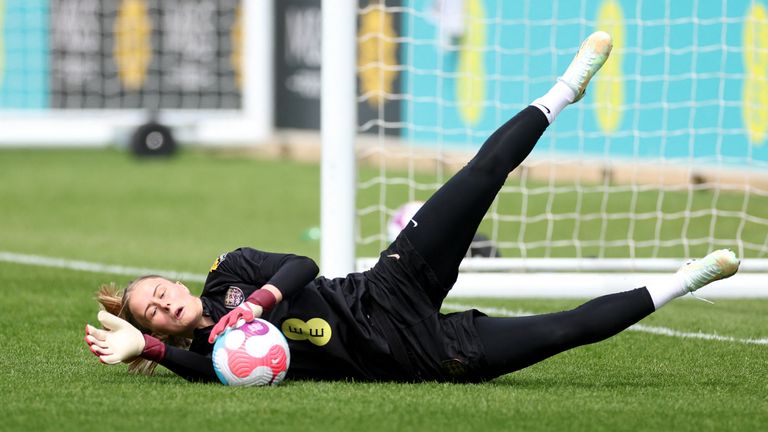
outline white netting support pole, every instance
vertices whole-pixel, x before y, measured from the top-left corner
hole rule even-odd
[[[321,138],[322,142],[321,173],[321,244],[320,253],[322,274],[327,277],[343,276],[355,270],[355,202],[356,180],[354,147],[357,121],[356,107],[356,34],[357,0],[322,0]]]

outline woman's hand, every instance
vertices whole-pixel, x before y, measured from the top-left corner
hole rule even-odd
[[[242,319],[247,323],[252,321],[256,318],[261,317],[263,310],[262,306],[246,301],[241,304],[227,314],[223,316],[213,328],[207,341],[212,344],[220,334],[224,332],[226,329],[236,325],[238,321]]]
[[[100,311],[97,318],[105,329],[99,329],[87,324],[85,340],[91,350],[103,363],[112,364],[131,361],[142,354],[145,346],[145,339],[141,332],[126,321],[105,311]]]

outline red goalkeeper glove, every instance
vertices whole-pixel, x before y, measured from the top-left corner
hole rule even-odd
[[[260,289],[253,292],[246,301],[222,317],[213,328],[207,341],[212,344],[220,334],[229,328],[235,326],[242,318],[246,323],[252,321],[256,318],[260,318],[264,311],[270,310],[276,304],[276,299],[273,293],[265,289]]]

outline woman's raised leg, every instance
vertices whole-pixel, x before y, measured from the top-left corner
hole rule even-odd
[[[529,154],[547,127],[565,106],[581,99],[591,78],[606,61],[612,47],[611,37],[605,32],[595,32],[585,40],[570,66],[550,91],[508,121],[491,135],[471,161],[443,185],[421,208],[403,231],[411,243],[433,270],[444,290],[443,297],[456,281],[459,265],[467,251],[482,219],[508,176]]]
[[[740,262],[732,251],[723,249],[714,251],[702,259],[685,264],[665,281],[634,290],[598,297],[572,310],[549,314],[519,317],[478,317],[475,322],[480,339],[485,348],[487,364],[487,377],[491,378],[521,369],[572,348],[601,341],[617,334],[674,299],[697,290],[715,281],[729,277],[737,272]]]

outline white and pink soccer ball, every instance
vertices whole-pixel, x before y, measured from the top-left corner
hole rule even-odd
[[[402,205],[397,209],[395,211],[389,221],[387,227],[388,241],[394,241],[398,234],[406,227],[413,217],[423,204],[421,201],[412,201]]]
[[[272,324],[265,320],[257,318],[253,321],[229,329],[217,338],[213,348],[212,359],[215,372],[222,383],[231,386],[254,386],[277,385],[285,378],[290,364],[290,354],[287,342],[282,333]]]

